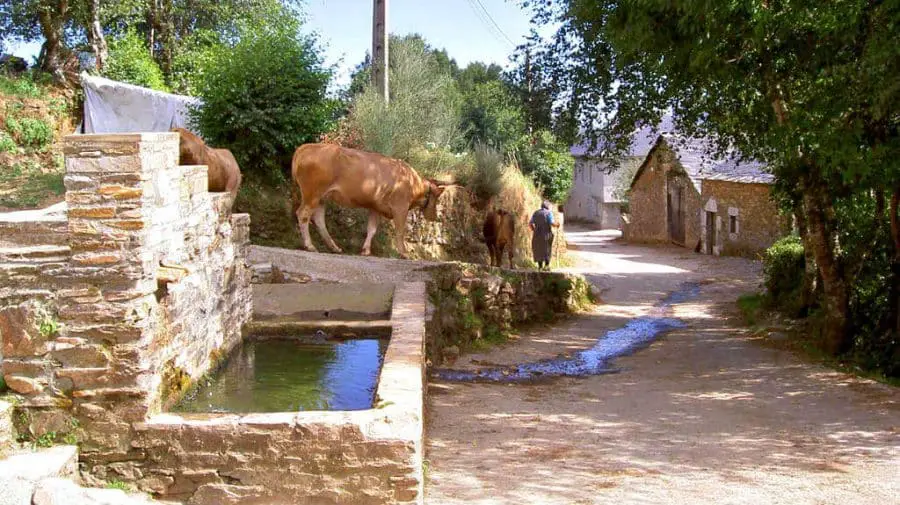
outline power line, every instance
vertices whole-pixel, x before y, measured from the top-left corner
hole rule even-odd
[[[481,0],[474,0],[481,8],[484,13],[490,21],[496,28],[499,33],[510,43],[508,44],[515,46],[515,43],[506,35],[487,10],[482,3]]]
[[[467,0],[468,3],[473,12],[482,24],[492,36],[499,42],[503,43],[507,42],[511,45],[516,46],[503,32],[486,11],[479,1],[477,6],[474,0]]]

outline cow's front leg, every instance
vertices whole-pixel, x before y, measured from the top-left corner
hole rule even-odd
[[[406,225],[408,209],[395,209],[393,213],[393,222],[395,230],[395,246],[401,258],[406,259],[407,255],[405,240]]]
[[[370,210],[369,212],[367,228],[367,233],[365,241],[363,245],[361,254],[368,257],[371,253],[371,243],[373,238],[376,233],[380,218],[380,215],[376,211]]]
[[[515,249],[514,242],[510,242],[508,245],[508,249],[509,267],[511,269],[515,268],[513,266],[514,251]]]
[[[331,249],[336,253],[341,253],[342,249],[334,242],[326,227],[325,220],[325,210],[324,206],[320,206],[313,212],[313,219],[319,231],[320,235]]]

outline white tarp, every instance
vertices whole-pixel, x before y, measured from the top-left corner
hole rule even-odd
[[[188,110],[191,105],[202,103],[198,98],[162,92],[83,73],[81,77],[85,96],[84,111],[83,133],[114,133],[165,132],[174,127],[182,127],[194,131],[188,125]]]

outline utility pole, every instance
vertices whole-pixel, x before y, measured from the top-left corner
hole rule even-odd
[[[526,48],[524,67],[524,76],[526,91],[526,95],[525,99],[527,112],[527,119],[526,124],[527,132],[530,137],[533,133],[533,84],[533,77],[531,63],[530,48]]]
[[[388,41],[387,16],[388,0],[373,0],[373,26],[372,49],[372,78],[378,92],[384,99],[385,103],[389,103]]]

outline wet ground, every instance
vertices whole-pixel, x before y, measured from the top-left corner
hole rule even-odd
[[[604,350],[604,356],[620,355],[599,368],[620,373],[556,378],[540,381],[485,381],[465,382],[431,379],[428,407],[426,504],[579,504],[621,503],[648,504],[900,504],[900,394],[895,388],[861,380],[803,362],[787,353],[756,345],[735,315],[734,301],[741,294],[759,289],[759,265],[742,259],[705,257],[676,247],[644,247],[620,244],[604,233],[581,231],[567,235],[579,248],[577,269],[603,288],[603,304],[594,311],[552,327],[535,328],[504,347],[483,354],[463,356],[453,367],[464,373],[517,370],[520,365],[576,359],[641,318],[669,318],[681,324],[623,352]],[[699,286],[694,298],[678,298],[661,314],[664,297],[681,291],[688,282]]]

